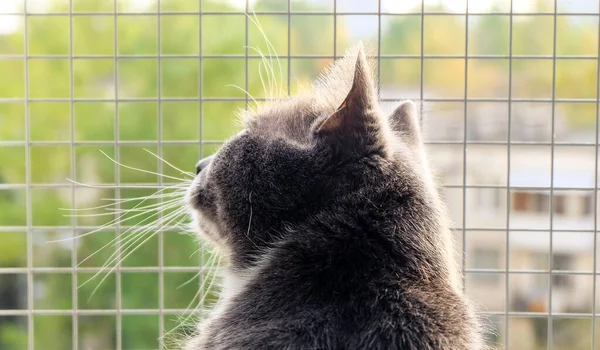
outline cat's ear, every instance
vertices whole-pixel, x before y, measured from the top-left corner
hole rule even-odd
[[[357,49],[356,61],[354,67],[353,79],[351,87],[346,97],[336,111],[322,120],[317,124],[315,129],[317,133],[335,133],[347,131],[362,132],[368,132],[379,125],[377,113],[377,95],[371,69],[368,62],[362,46]]]
[[[421,131],[419,118],[415,104],[411,101],[407,100],[402,102],[392,113],[389,118],[391,129],[400,134],[402,138],[402,140],[411,146],[418,147],[421,145]]]

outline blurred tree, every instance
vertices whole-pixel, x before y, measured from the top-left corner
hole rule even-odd
[[[551,99],[553,86],[553,16],[519,15],[512,18],[512,90],[514,98],[530,98]],[[597,57],[598,45],[598,19],[570,16],[558,16],[557,21],[556,56],[571,56],[571,59],[556,59],[555,98],[582,99],[595,99],[597,91],[597,61],[585,57]],[[469,55],[495,55],[508,58],[509,50],[511,21],[508,15],[470,16],[468,30]],[[461,16],[429,16],[424,19],[424,39],[423,48],[426,55],[465,55],[465,18]],[[507,58],[492,59],[488,58],[469,59],[468,90],[469,97],[483,97],[506,98],[508,94],[509,63]],[[425,60],[424,86],[426,91],[432,91],[447,95],[461,97],[464,86],[464,58]],[[388,22],[382,34],[382,47],[395,54],[412,55],[420,53],[421,37],[421,16],[397,16]],[[416,89],[420,83],[420,66],[410,64],[407,59],[382,59],[382,71],[387,74],[381,80],[393,85]],[[593,103],[567,103],[557,104],[557,108],[564,113],[571,126],[587,128],[595,125],[595,107]],[[552,13],[553,9],[548,1],[538,0],[534,12]],[[431,10],[443,11],[443,7]]]

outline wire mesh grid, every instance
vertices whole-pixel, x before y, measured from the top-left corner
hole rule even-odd
[[[198,248],[192,237],[176,234],[180,227],[160,220],[169,214],[157,213],[161,228],[137,254],[118,264],[93,298],[83,282],[99,270],[107,257],[101,255],[95,263],[83,262],[107,241],[83,243],[84,239],[48,244],[49,240],[93,232],[106,222],[62,216],[59,207],[87,208],[102,204],[103,195],[77,183],[64,182],[64,177],[106,188],[119,211],[124,199],[147,194],[171,184],[175,175],[167,165],[139,151],[145,147],[183,169],[190,169],[198,158],[213,152],[235,128],[229,115],[237,108],[249,105],[249,96],[222,87],[230,82],[246,89],[260,102],[266,99],[259,76],[261,56],[252,49],[261,46],[254,19],[260,19],[281,60],[284,91],[294,93],[294,80],[311,80],[323,66],[339,57],[352,41],[365,40],[375,48],[382,104],[407,98],[419,101],[432,162],[439,171],[461,253],[466,292],[481,305],[491,324],[490,342],[503,349],[596,348],[598,118],[599,106],[599,6],[597,1],[414,1],[404,7],[395,1],[245,1],[228,4],[206,1],[21,1],[0,10],[0,69],[6,77],[0,88],[0,207],[0,290],[0,347],[10,349],[114,348],[119,349],[165,348],[159,340],[173,325],[173,317],[191,312],[186,308],[196,291],[179,292],[183,282],[202,271],[207,254],[188,255]],[[136,174],[105,159],[97,150],[113,155],[114,160],[160,174],[154,177]],[[115,235],[136,225],[117,219],[97,234]],[[128,254],[130,246],[116,236],[116,255]],[[190,288],[198,288],[204,277],[200,274]]]

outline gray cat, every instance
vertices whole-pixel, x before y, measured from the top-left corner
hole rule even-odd
[[[380,110],[372,70],[360,44],[352,49],[317,81],[310,93],[274,102],[252,113],[246,121],[246,129],[228,141],[214,156],[201,160],[197,165],[197,175],[188,195],[198,231],[224,253],[229,263],[224,279],[222,298],[209,317],[199,325],[198,334],[188,342],[187,349],[480,349],[484,347],[478,320],[462,291],[448,222],[425,159],[416,109],[411,102],[404,102],[386,119]]]

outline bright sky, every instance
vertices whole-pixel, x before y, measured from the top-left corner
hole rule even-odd
[[[373,12],[377,11],[377,0],[337,0],[337,10],[341,12]],[[422,0],[382,0],[382,10],[388,12],[407,12],[419,7]],[[426,5],[442,4],[448,11],[455,12],[465,12],[466,6],[466,0],[424,0]],[[17,16],[0,16],[0,33],[8,33],[12,31],[23,22],[23,17]],[[495,1],[508,5],[509,1],[487,0],[471,0],[469,3],[469,12],[487,12]],[[0,14],[5,13],[9,13],[22,12],[23,0],[0,0]],[[525,12],[531,10],[536,0],[521,0],[517,1],[513,1],[513,12]],[[28,7],[38,9],[42,9],[52,1],[69,1],[67,0],[27,0]],[[126,1],[134,6],[142,6],[156,0],[120,0]],[[246,0],[225,0],[243,8]],[[314,3],[331,4],[333,0],[309,0]],[[568,0],[567,3],[590,2],[595,2],[590,0]],[[257,0],[250,0],[251,4]],[[501,11],[510,11],[506,8]]]
[[[18,24],[19,18],[15,16],[8,16],[0,16],[0,34],[7,33],[11,32]],[[15,11],[18,6],[18,2],[16,0],[0,1],[0,13],[11,13]]]

